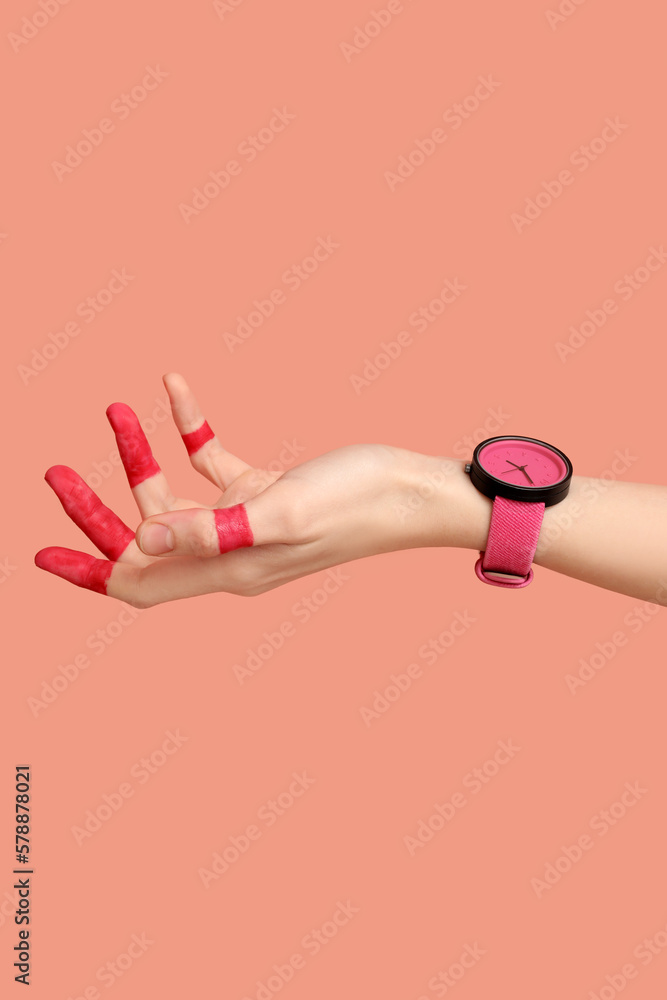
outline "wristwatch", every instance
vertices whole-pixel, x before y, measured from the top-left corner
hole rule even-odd
[[[475,564],[475,572],[482,582],[502,587],[520,588],[529,584],[533,577],[532,563],[536,550],[545,508],[561,502],[568,495],[573,471],[571,462],[564,453],[552,445],[530,437],[508,435],[489,438],[476,446],[471,463],[464,466],[473,484],[482,494],[494,500],[486,547]]]

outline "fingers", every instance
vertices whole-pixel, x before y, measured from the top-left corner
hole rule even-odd
[[[230,507],[211,510],[196,508],[164,513],[144,522],[137,531],[137,545],[147,555],[194,555],[200,557],[211,557],[256,544],[264,544],[268,539],[259,542],[251,528],[245,504],[240,503]]]
[[[107,594],[107,582],[116,563],[112,561],[99,559],[85,553],[66,548],[53,546],[40,550],[35,557],[35,562],[38,567],[56,575],[78,586],[103,594]]]
[[[62,547],[53,546],[40,550],[35,557],[35,565],[77,586],[105,595],[118,598],[138,607],[144,606],[141,594],[142,568],[125,564],[112,560],[102,560],[82,552]]]
[[[206,594],[223,592],[247,595],[262,593],[273,586],[289,582],[304,575],[301,557],[296,561],[290,549],[285,553],[270,547],[257,547],[251,554],[240,551],[230,552],[224,560],[186,557],[180,559],[154,560],[144,567],[98,559],[85,553],[59,547],[48,547],[37,553],[34,560],[37,566],[77,586],[114,598],[141,609],[172,601]],[[326,567],[328,563],[308,567],[307,573]]]
[[[136,608],[147,608],[159,604],[184,598],[222,591],[245,593],[247,582],[254,586],[256,571],[238,560],[244,558],[242,553],[230,553],[229,560],[223,567],[219,560],[182,559],[174,560],[153,560],[148,566],[138,567],[113,561],[98,559],[85,553],[61,547],[49,547],[39,551],[34,558],[38,567],[75,585],[125,602]]]
[[[77,473],[68,466],[52,466],[47,472],[45,478],[58,497],[68,515],[106,557],[112,560],[120,559],[134,540],[134,533],[113,511],[106,507],[93,491]]]
[[[164,375],[163,381],[169,395],[174,421],[182,437],[193,467],[223,491],[239,476],[252,467],[224,449],[202,414],[195,397],[182,376],[175,373]]]
[[[169,552],[181,558],[149,558],[136,548],[137,559],[146,561],[143,565],[125,561],[99,559],[85,553],[59,547],[49,547],[38,552],[35,558],[37,566],[78,586],[119,599],[137,608],[145,608],[166,602],[221,591],[242,594],[261,593],[280,582],[286,582],[304,575],[303,547],[289,542],[301,539],[302,532],[296,527],[303,520],[303,511],[294,519],[294,503],[279,505],[262,494],[247,503],[212,510],[196,508],[166,512],[149,519],[141,525],[136,537],[141,538],[147,528],[162,525],[163,532],[171,531],[172,547]],[[218,556],[225,552],[225,558],[198,558],[202,556]],[[144,552],[152,551],[150,544],[145,544]]]
[[[109,406],[106,413],[115,434],[121,459],[142,517],[145,518],[169,508],[174,500],[166,479],[152,453],[144,432],[135,413],[125,403],[114,403]]]

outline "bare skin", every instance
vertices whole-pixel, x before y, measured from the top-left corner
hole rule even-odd
[[[437,546],[484,550],[493,503],[473,488],[462,461],[425,455],[382,444],[352,445],[333,450],[281,473],[256,469],[223,448],[216,436],[190,457],[194,468],[222,491],[214,506],[175,497],[161,471],[132,488],[141,519],[135,537],[112,565],[105,593],[138,608],[219,591],[252,597],[301,577],[349,561],[401,549]],[[546,510],[534,564],[613,591],[667,607],[667,486],[573,477],[568,499]],[[255,543],[221,555],[213,510],[243,503]],[[182,376],[170,373],[164,377],[176,428],[183,435],[197,430],[205,422],[198,403]],[[164,541],[168,528],[172,549],[155,556],[156,537]],[[52,572],[47,549],[37,554],[36,562]]]

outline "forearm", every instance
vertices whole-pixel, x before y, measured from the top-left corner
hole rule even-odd
[[[546,508],[534,563],[594,585],[654,603],[667,606],[667,486],[604,480],[573,475],[568,497],[559,504]],[[472,484],[462,461],[438,457],[420,456],[421,461],[410,462],[412,481],[410,492],[415,518],[405,517],[406,527],[421,539],[418,545],[440,545],[484,551],[489,529],[492,501],[481,494]],[[421,507],[414,497],[421,498]]]

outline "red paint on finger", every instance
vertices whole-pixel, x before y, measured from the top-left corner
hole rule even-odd
[[[214,510],[215,524],[218,534],[220,552],[224,553],[242,547],[246,547],[254,545],[254,539],[244,503],[242,503],[226,508]]]
[[[35,557],[35,562],[38,567],[54,574],[78,586],[103,594],[107,594],[107,583],[116,562],[98,559],[88,554],[61,547],[49,547],[39,551]]]
[[[214,438],[214,433],[208,423],[204,421],[200,428],[194,431],[187,433],[181,435],[188,453],[190,456],[197,452],[205,443]]]
[[[144,432],[136,415],[129,406],[123,403],[114,403],[109,406],[106,412],[117,439],[119,451],[127,476],[130,486],[133,488],[161,471],[158,464],[153,456]]]
[[[67,514],[97,547],[105,555],[110,559],[117,560],[134,538],[134,534],[114,512],[107,508],[79,475],[67,466],[54,466],[47,471],[45,478],[60,500]]]

